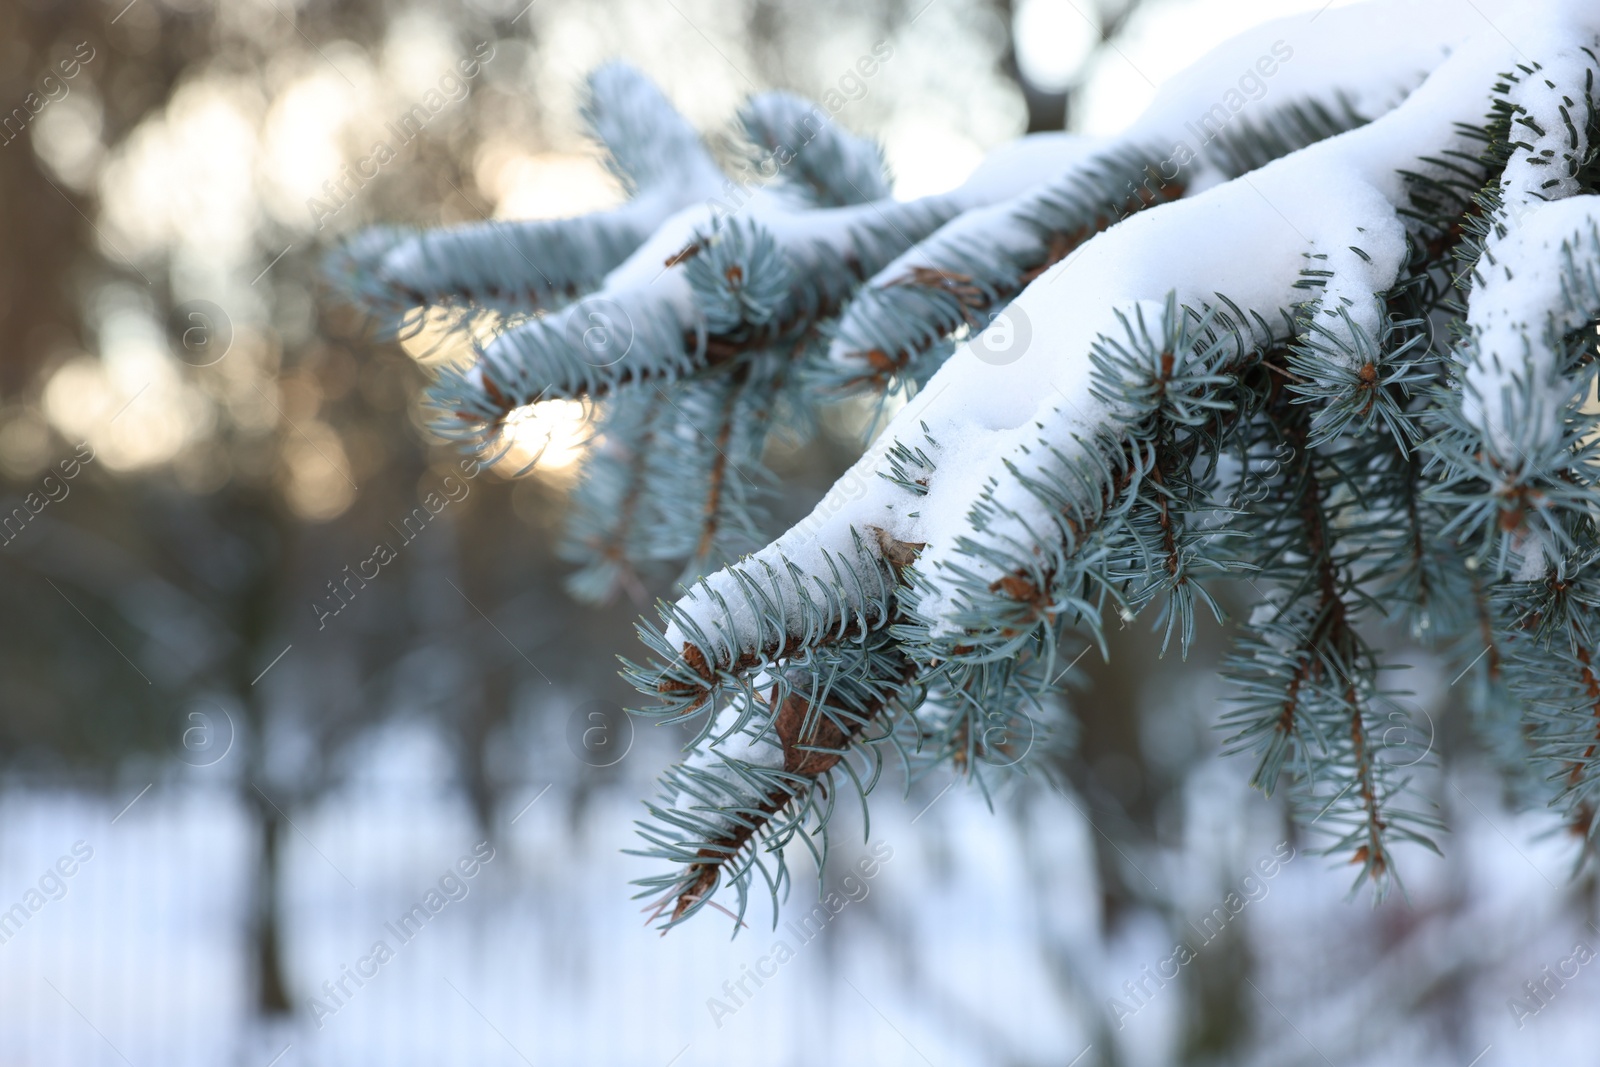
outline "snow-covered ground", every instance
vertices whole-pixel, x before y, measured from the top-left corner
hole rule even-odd
[[[1445,841],[1448,860],[1406,855],[1410,903],[1395,898],[1378,909],[1344,898],[1348,875],[1302,849],[1264,875],[1287,848],[1274,808],[1238,785],[1242,776],[1219,760],[1191,784],[1181,849],[1126,855],[1130,877],[1177,904],[1176,931],[1194,953],[1170,982],[1146,976],[1173,967],[1174,935],[1154,911],[1138,912],[1102,944],[1091,807],[1035,783],[990,814],[976,791],[933,783],[903,802],[886,790],[875,803],[869,846],[845,813],[827,881],[838,913],[798,928],[815,899],[814,868],[795,857],[796,887],[775,932],[759,899],[749,929],[730,941],[730,921],[711,912],[663,937],[645,926],[625,883],[646,869],[627,855],[639,784],[625,781],[575,813],[559,790],[512,797],[491,860],[462,877],[477,840],[462,800],[437,775],[394,768],[297,812],[285,857],[286,968],[296,1006],[290,1022],[264,1027],[253,1019],[243,919],[253,828],[234,792],[200,776],[155,787],[119,815],[139,783],[114,798],[15,786],[0,793],[0,909],[43,899],[0,947],[0,1065],[122,1065],[605,1064],[1093,1064],[1109,1039],[1127,1064],[1174,1063],[1187,987],[1222,952],[1215,915],[1238,892],[1226,924],[1252,961],[1242,1009],[1255,1029],[1253,1062],[1481,1065],[1575,1061],[1600,1038],[1600,1022],[1588,1008],[1600,990],[1600,967],[1574,958],[1576,944],[1600,946],[1600,935],[1569,909],[1565,842],[1536,839],[1538,823],[1503,811],[1487,778],[1464,777],[1438,794],[1459,830]],[[390,926],[443,881],[441,909],[406,942]],[[1546,983],[1548,1005],[1520,1017],[1507,1005],[1549,966],[1566,984]],[[373,975],[332,1000],[321,987],[360,966]],[[380,939],[392,950],[382,963],[371,956]]]

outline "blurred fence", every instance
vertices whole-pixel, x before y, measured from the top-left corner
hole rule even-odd
[[[257,1017],[248,912],[258,848],[251,806],[230,786],[177,782],[106,793],[13,780],[0,791],[0,901],[27,913],[0,929],[0,1064],[193,1065],[612,1064],[921,1062],[919,1049],[947,1063],[1068,1061],[1086,1043],[1043,956],[1020,830],[963,789],[883,801],[874,809],[871,847],[863,844],[859,821],[836,837],[822,904],[810,860],[795,856],[795,890],[775,932],[760,888],[745,931],[730,941],[731,919],[709,913],[663,938],[647,926],[626,882],[647,868],[624,854],[639,808],[636,782],[594,795],[579,809],[561,792],[530,787],[504,805],[495,841],[475,830],[464,795],[447,784],[361,783],[294,811],[282,861],[282,946],[293,1011],[286,1019]],[[1085,873],[1091,860],[1083,828],[1061,823],[1035,843]],[[1079,908],[1071,936],[1093,942],[1093,911]],[[1093,883],[1082,877],[1059,889],[1089,903]],[[932,966],[926,984],[911,972]]]
[[[649,868],[627,855],[643,783],[629,779],[586,794],[533,782],[505,797],[486,845],[463,793],[443,778],[359,780],[306,806],[291,807],[280,872],[283,965],[293,1009],[285,1018],[258,1015],[248,912],[258,854],[254,807],[233,783],[189,777],[96,791],[58,779],[0,781],[0,1065],[7,1067],[265,1067],[439,1064],[627,1065],[1075,1064],[1209,1062],[1195,1034],[1220,1042],[1229,1063],[1446,1065],[1580,1062],[1600,1033],[1591,1005],[1600,976],[1573,947],[1600,943],[1573,906],[1584,890],[1564,880],[1568,843],[1537,835],[1538,816],[1513,817],[1498,805],[1488,777],[1450,779],[1456,824],[1446,860],[1411,858],[1408,900],[1373,909],[1345,898],[1346,873],[1305,851],[1264,877],[1263,861],[1284,851],[1278,814],[1219,765],[1198,777],[1172,847],[1120,857],[1160,904],[1105,924],[1095,842],[1109,815],[1029,779],[991,813],[976,790],[932,784],[902,801],[889,787],[878,793],[866,844],[857,814],[841,811],[822,896],[804,849],[792,856],[795,886],[774,931],[761,889],[737,939],[727,917],[707,913],[663,938],[647,926],[626,882]],[[1540,968],[1567,968],[1558,987]]]

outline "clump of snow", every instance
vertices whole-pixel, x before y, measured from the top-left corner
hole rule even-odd
[[[966,262],[974,248],[1016,255],[1041,244],[1036,219],[1043,204],[1072,192],[1095,168],[1118,154],[1144,153],[1157,168],[1162,192],[1169,181],[1180,180],[1192,194],[1214,186],[1224,177],[1206,147],[1217,135],[1228,132],[1236,117],[1244,125],[1286,104],[1318,101],[1331,107],[1341,96],[1359,115],[1378,116],[1392,110],[1475,29],[1450,0],[1434,0],[1398,5],[1381,1],[1274,20],[1232,38],[1165,84],[1145,112],[1121,137],[1097,145],[1086,141],[1078,157],[1037,186],[982,211],[962,215],[890,263],[867,283],[868,289],[894,286],[914,268]],[[873,313],[864,302],[856,313],[848,310],[829,358],[844,365],[860,359],[847,340],[864,334],[851,315]],[[1501,4],[1484,4],[1484,17],[1493,17]],[[1374,20],[1381,20],[1385,32],[1373,34]]]
[[[1468,304],[1468,323],[1472,330],[1472,360],[1466,371],[1467,415],[1480,425],[1497,451],[1508,459],[1530,442],[1551,439],[1560,432],[1560,413],[1569,387],[1559,377],[1552,341],[1592,318],[1599,309],[1576,304],[1565,283],[1571,255],[1593,256],[1600,252],[1600,197],[1590,195],[1531,207],[1520,222],[1491,243]],[[1531,385],[1531,407],[1505,401],[1517,392],[1518,382]],[[1507,417],[1519,420],[1508,426]]]
[[[1560,286],[1565,264],[1556,251],[1580,231],[1593,226],[1594,205],[1570,200],[1580,190],[1570,161],[1582,158],[1588,149],[1581,106],[1575,105],[1598,72],[1593,58],[1571,44],[1580,38],[1580,28],[1555,21],[1542,37],[1541,68],[1514,84],[1507,101],[1519,109],[1512,134],[1520,144],[1508,159],[1500,187],[1502,205],[1497,228],[1488,236],[1468,304],[1474,347],[1466,378],[1468,417],[1477,423],[1500,455],[1512,458],[1518,440],[1547,440],[1559,431],[1558,412],[1565,399],[1547,334],[1577,327]],[[1529,389],[1527,405],[1510,400],[1520,388]]]

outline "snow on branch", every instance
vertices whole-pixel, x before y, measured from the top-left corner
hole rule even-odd
[[[1302,16],[1272,21],[1230,41],[1164,86],[1147,112],[1123,134],[1104,144],[1086,143],[1060,176],[983,211],[967,212],[897,258],[868,282],[843,318],[830,352],[831,371],[840,381],[888,383],[906,369],[920,382],[934,370],[921,355],[933,349],[936,362],[949,353],[942,339],[957,331],[977,333],[1025,286],[1098,233],[1133,213],[1213,186],[1383,114],[1415,87],[1417,76],[1440,63],[1466,32],[1438,3],[1385,10],[1384,19],[1399,18],[1405,24],[1361,43],[1362,63],[1350,63],[1350,40],[1370,27],[1373,10],[1360,7],[1324,12],[1312,34]]]
[[[330,259],[329,273],[351,298],[396,326],[409,309],[438,305],[493,310],[508,314],[547,311],[593,290],[674,212],[717,193],[723,177],[694,131],[650,81],[628,65],[613,63],[598,69],[590,76],[584,112],[590,131],[606,150],[605,162],[632,197],[617,209],[575,219],[533,220],[493,220],[419,232],[402,228],[376,228],[347,241]]]
[[[1506,74],[1497,103],[1506,128],[1509,149],[1501,180],[1481,198],[1488,219],[1479,257],[1464,280],[1468,288],[1458,435],[1442,450],[1456,470],[1455,489],[1465,479],[1487,486],[1488,495],[1451,495],[1463,507],[1457,523],[1484,529],[1484,550],[1497,546],[1495,564],[1529,580],[1545,572],[1574,547],[1570,520],[1589,511],[1596,472],[1589,443],[1566,413],[1588,395],[1588,376],[1577,373],[1586,362],[1592,371],[1593,323],[1600,314],[1600,203],[1593,186],[1600,125],[1595,84],[1600,62],[1574,27],[1550,27],[1545,61],[1521,64]]]
[[[1408,192],[1401,170],[1428,170],[1423,157],[1457,148],[1463,138],[1454,125],[1475,123],[1487,109],[1489,88],[1505,58],[1505,43],[1473,38],[1397,109],[1371,124],[1315,145],[1199,195],[1139,213],[1086,243],[1078,255],[1047,270],[1013,303],[1010,314],[1028,323],[1032,338],[1009,363],[985,359],[982,336],[962,345],[853,468],[853,482],[870,487],[839,506],[826,498],[817,515],[751,558],[744,568],[795,563],[802,573],[813,573],[822,552],[844,552],[851,528],[880,527],[899,542],[927,544],[916,570],[926,584],[919,607],[935,635],[959,633],[944,617],[956,610],[947,574],[964,573],[963,583],[1000,581],[1005,572],[973,551],[973,544],[1028,546],[1056,523],[1022,485],[1085,452],[1083,443],[1101,435],[1120,436],[1121,419],[1092,390],[1092,354],[1101,337],[1120,337],[1125,318],[1165,324],[1167,296],[1192,309],[1230,300],[1247,327],[1257,321],[1282,340],[1282,322],[1306,297],[1299,285],[1309,255],[1320,256],[1330,292],[1369,335],[1378,335],[1374,297],[1392,287],[1409,250],[1400,211]],[[925,435],[960,464],[939,464],[922,496],[877,477],[892,446]],[[690,593],[684,603],[691,615],[704,596],[716,597],[731,578],[726,571]],[[970,509],[982,499],[1000,506],[978,530],[969,519]],[[729,635],[738,646],[701,650],[724,659],[750,649],[745,634]],[[784,597],[792,615],[803,615],[810,601],[798,587]]]
[[[799,210],[783,194],[762,189],[736,208],[717,198],[672,215],[589,297],[551,314],[513,324],[483,345],[475,366],[443,376],[436,392],[436,404],[446,415],[445,431],[483,441],[493,439],[507,414],[519,406],[554,397],[599,396],[622,384],[675,381],[691,373],[725,364],[752,350],[788,342],[837,314],[859,281],[962,208],[989,195],[1006,195],[1027,173],[1013,167],[1009,182],[990,177],[980,186],[910,202],[887,200],[843,207]],[[710,278],[697,258],[706,252],[724,261],[720,272]],[[747,283],[754,279],[767,279],[758,292]]]

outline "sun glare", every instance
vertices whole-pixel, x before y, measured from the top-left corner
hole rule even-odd
[[[588,446],[591,435],[589,414],[585,403],[570,399],[554,399],[516,409],[507,417],[503,433],[511,448],[494,470],[505,476],[514,476],[531,467],[527,472],[561,484],[568,484],[576,478],[578,461]]]

